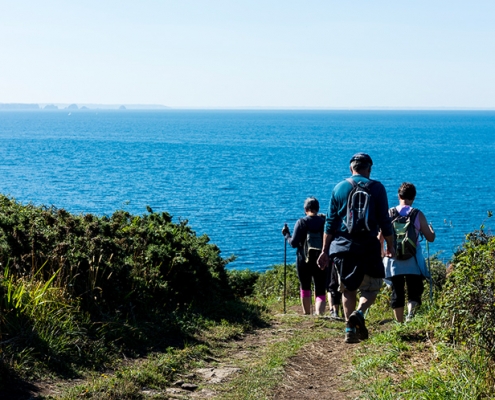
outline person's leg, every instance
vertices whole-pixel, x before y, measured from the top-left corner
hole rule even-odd
[[[358,268],[358,260],[354,254],[350,253],[343,253],[338,257],[334,257],[334,261],[339,273],[342,293],[343,295],[343,302],[344,314],[346,321],[346,331],[345,343],[355,343],[359,342],[358,330],[361,324],[352,320],[355,315],[357,290],[363,281],[364,275],[364,271],[362,268]]]
[[[318,315],[325,315],[326,303],[325,295],[322,296],[316,296],[315,301],[315,314]]]
[[[353,314],[356,306],[356,302],[357,290],[351,291],[344,289],[342,294],[343,302],[344,315],[346,322],[346,330],[345,343],[358,343],[359,339],[356,328],[355,323],[353,323],[349,320]]]
[[[348,321],[351,314],[355,311],[356,307],[356,302],[357,290],[351,291],[350,291],[344,288],[343,295],[342,293],[343,302],[344,316],[346,320],[347,321]]]
[[[312,297],[311,288],[311,274],[305,263],[297,263],[297,272],[300,283],[300,295],[302,308],[305,315],[311,315],[311,295]]]
[[[421,275],[406,275],[405,278],[408,294],[408,311],[407,320],[411,320],[414,315],[415,310],[421,303],[421,298],[424,290],[424,286],[423,279]]]
[[[309,290],[301,290],[301,303],[304,315],[310,315],[311,313],[311,291]]]
[[[315,263],[312,267],[313,271],[313,278],[315,290],[315,315],[324,315],[326,306],[326,288],[327,272],[326,270],[322,270],[317,266],[315,261]]]
[[[367,275],[366,274],[360,287],[360,293],[361,291],[359,302],[357,309],[361,311],[364,315],[369,308],[374,302],[383,284],[383,280],[380,278],[373,278]]]
[[[341,298],[342,294],[340,292],[338,297],[334,295],[336,294],[328,292],[328,300],[330,313],[333,318],[340,318],[339,316],[340,312]]]
[[[404,307],[400,307],[393,309],[394,315],[396,319],[399,323],[403,323],[404,321]]]
[[[361,292],[361,297],[359,303],[359,308],[349,316],[349,324],[355,327],[357,335],[361,341],[368,339],[368,330],[366,327],[364,313],[374,302],[383,282],[382,278],[373,278],[376,277],[384,276],[384,269],[381,256],[381,247],[378,239],[370,239],[369,250],[366,254],[360,254],[355,257],[355,271],[361,273],[359,284],[359,288]]]
[[[357,310],[352,313],[349,318],[349,321],[352,326],[356,327],[358,336],[362,340],[366,340],[368,337],[368,330],[365,323],[365,313],[374,302],[383,284],[383,280],[380,278],[375,278],[365,275],[359,289],[360,291],[360,298]]]
[[[328,280],[329,281],[327,286],[328,290],[328,299],[331,316],[335,318],[339,318],[339,311],[342,300],[342,294],[339,290],[340,285],[340,281],[337,270],[332,262],[329,267]]]
[[[405,293],[405,289],[404,287],[405,283],[405,279],[404,275],[398,275],[390,278],[392,285],[391,307],[393,309],[396,320],[400,323],[404,323],[404,315]]]

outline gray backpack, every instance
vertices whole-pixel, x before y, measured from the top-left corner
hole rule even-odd
[[[348,196],[347,202],[346,221],[346,227],[349,233],[353,235],[360,235],[358,234],[369,232],[370,230],[368,223],[369,207],[371,197],[369,189],[371,185],[374,181],[370,180],[366,182],[355,182],[352,178],[348,178],[347,181],[352,184],[353,187]]]
[[[308,263],[312,262],[316,262],[320,254],[323,247],[323,233],[321,228],[315,231],[311,231],[307,226],[306,220],[304,223],[307,229],[306,239],[303,246],[305,262]]]

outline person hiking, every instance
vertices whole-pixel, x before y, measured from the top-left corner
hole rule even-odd
[[[341,290],[343,294],[343,305],[346,322],[345,343],[354,343],[368,338],[368,331],[365,325],[364,313],[374,302],[383,282],[385,275],[381,255],[381,247],[378,236],[380,229],[387,244],[387,255],[391,257],[395,255],[393,244],[393,230],[390,218],[388,214],[388,202],[386,190],[381,183],[370,179],[371,170],[373,163],[371,157],[365,153],[356,153],[350,160],[351,177],[337,184],[333,190],[326,219],[323,248],[318,260],[318,265],[322,268],[327,266],[331,257],[339,274]],[[357,294],[358,288],[360,292],[359,303],[356,310]]]
[[[327,274],[327,286],[328,300],[330,311],[330,318],[336,320],[344,320],[339,315],[339,311],[342,301],[342,294],[340,290],[339,291],[340,286],[338,274],[337,270],[334,264],[331,262],[329,266]]]
[[[291,247],[296,248],[296,267],[300,285],[300,294],[303,311],[308,316],[311,312],[311,302],[312,294],[311,287],[313,281],[314,283],[316,300],[315,301],[315,315],[324,315],[326,303],[325,301],[326,287],[326,271],[318,267],[317,260],[322,247],[322,242],[323,230],[325,221],[323,217],[318,215],[319,207],[319,203],[316,198],[310,197],[305,200],[304,205],[304,210],[306,217],[301,218],[296,222],[292,237],[286,224],[282,230],[282,233]],[[312,240],[311,237],[314,237],[317,243],[314,249],[308,250],[308,242]]]
[[[411,183],[405,182],[400,185],[398,192],[399,205],[388,210],[396,231],[402,228],[403,233],[395,234],[395,244],[396,254],[395,258],[384,257],[383,261],[385,269],[386,278],[390,280],[392,289],[391,304],[396,319],[399,323],[404,323],[405,293],[406,286],[408,301],[407,305],[408,313],[406,317],[406,322],[411,320],[417,307],[421,305],[421,298],[424,290],[423,277],[430,278],[420,244],[420,233],[428,242],[433,242],[436,236],[431,224],[428,224],[426,217],[421,211],[412,207],[416,194],[416,187]],[[407,238],[409,229],[411,237]]]

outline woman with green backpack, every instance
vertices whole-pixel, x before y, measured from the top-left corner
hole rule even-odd
[[[423,277],[430,278],[420,244],[420,235],[424,236],[427,241],[431,242],[435,241],[435,232],[421,211],[412,207],[416,194],[416,187],[411,183],[404,182],[400,187],[398,191],[399,205],[390,209],[389,213],[394,229],[394,242],[396,254],[395,258],[383,257],[386,279],[391,280],[392,291],[391,304],[396,319],[400,323],[404,322],[405,296],[405,287],[407,287],[407,294],[408,300],[406,321],[411,321],[415,310],[421,303],[421,298],[424,290]]]

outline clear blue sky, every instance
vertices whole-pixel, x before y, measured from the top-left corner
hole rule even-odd
[[[0,0],[0,102],[136,104],[161,104],[173,107],[209,108],[240,107],[447,107],[495,108],[495,1],[421,0],[411,1],[345,0],[229,0],[53,1]]]

